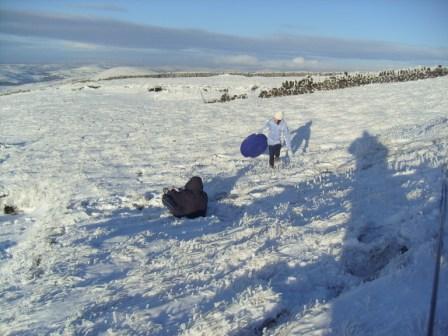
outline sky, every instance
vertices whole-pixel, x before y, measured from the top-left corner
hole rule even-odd
[[[430,66],[448,63],[448,0],[305,0],[259,1],[151,0],[27,0],[0,0],[0,64],[88,64],[145,66],[161,70],[317,71],[348,70],[373,70],[423,65]]]

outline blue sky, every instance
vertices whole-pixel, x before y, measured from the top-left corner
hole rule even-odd
[[[423,65],[448,64],[448,0],[423,1],[407,0],[361,0],[265,1],[145,0],[80,1],[70,0],[0,0],[0,63],[48,63],[142,65],[169,70],[209,69],[224,70],[282,70],[289,71],[312,70],[366,70]]]

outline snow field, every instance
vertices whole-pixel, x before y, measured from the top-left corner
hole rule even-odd
[[[441,164],[446,163],[448,120],[446,115],[448,78],[363,87],[272,99],[258,99],[252,87],[276,87],[285,78],[248,78],[237,76],[220,76],[207,78],[133,79],[98,82],[99,88],[89,88],[87,83],[66,83],[20,94],[1,96],[0,169],[0,204],[14,204],[21,212],[17,215],[0,215],[0,306],[3,312],[0,322],[1,334],[130,335],[424,335],[432,281],[434,240],[438,225],[438,205],[442,179]],[[273,172],[268,168],[266,155],[249,161],[239,155],[239,142],[279,110],[284,112],[291,131],[295,151],[291,164],[281,163]],[[183,185],[194,174],[202,177],[209,196],[209,217],[190,220],[172,218],[161,204],[162,187]],[[224,104],[203,104],[200,91],[207,87],[209,97],[228,87],[230,93],[248,93],[249,98]],[[448,303],[446,262],[442,266],[440,308]],[[441,335],[448,329],[448,321],[440,314],[437,329]],[[160,92],[147,92],[158,84],[164,89]]]

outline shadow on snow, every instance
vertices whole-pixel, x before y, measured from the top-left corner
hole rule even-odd
[[[438,169],[423,165],[419,167],[411,174],[399,174],[388,167],[388,149],[375,137],[364,131],[362,136],[354,141],[347,150],[356,158],[356,169],[341,174],[330,172],[324,173],[310,181],[305,181],[295,185],[277,185],[280,192],[274,195],[251,198],[251,203],[243,206],[234,205],[239,195],[231,192],[239,180],[253,169],[252,165],[245,166],[231,176],[216,176],[204,184],[209,196],[209,206],[208,217],[191,220],[160,216],[167,213],[163,208],[145,209],[145,215],[136,210],[119,210],[112,214],[110,219],[85,226],[87,230],[92,232],[99,228],[107,232],[96,238],[80,239],[77,243],[89,245],[96,248],[141,234],[145,236],[144,245],[162,239],[193,240],[199,237],[221,233],[238,226],[245,216],[256,216],[265,212],[286,225],[306,227],[317,221],[329,221],[331,225],[310,229],[312,233],[322,237],[338,230],[344,230],[342,245],[338,255],[322,253],[317,259],[299,266],[290,262],[304,256],[288,256],[253,273],[238,277],[230,285],[200,303],[200,311],[205,314],[212,309],[217,302],[230,302],[247,287],[260,285],[281,295],[274,309],[266,313],[263,319],[255,321],[234,333],[234,335],[261,335],[264,329],[273,329],[294,316],[299,316],[317,301],[329,301],[356,286],[372,281],[392,271],[413,247],[400,233],[401,226],[413,220],[419,200],[407,200],[405,185],[414,185],[428,174],[437,175]],[[311,121],[294,132],[293,147],[296,152],[303,144],[302,151],[306,151],[310,135]],[[276,239],[267,239],[257,252],[272,251],[282,255],[281,247]],[[149,300],[122,298],[126,305],[135,305],[138,309]],[[266,223],[254,220],[250,227],[260,229],[254,231],[253,237],[266,229]],[[333,309],[334,318],[330,325],[336,330],[339,326],[336,321],[343,319],[336,305]],[[248,194],[258,195],[268,192],[268,187],[253,187]],[[347,212],[346,220],[336,224],[331,218]],[[187,322],[188,317],[180,316],[178,324]],[[105,277],[97,283],[104,283],[111,280],[110,275]],[[117,274],[117,278],[126,277],[126,271]],[[243,241],[233,241],[232,245],[238,245]],[[225,274],[217,274],[215,278],[225,277]],[[176,327],[172,325],[169,330],[174,331]]]
[[[294,154],[298,152],[301,146],[302,146],[301,152],[305,154],[307,150],[309,145],[309,141],[311,136],[311,129],[312,121],[310,121],[306,123],[306,124],[291,132],[291,148]]]

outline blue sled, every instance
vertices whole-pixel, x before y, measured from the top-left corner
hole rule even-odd
[[[241,154],[245,157],[249,157],[254,158],[262,154],[266,151],[268,145],[267,144],[267,137],[263,134],[256,134],[254,133],[245,138],[240,147]]]

